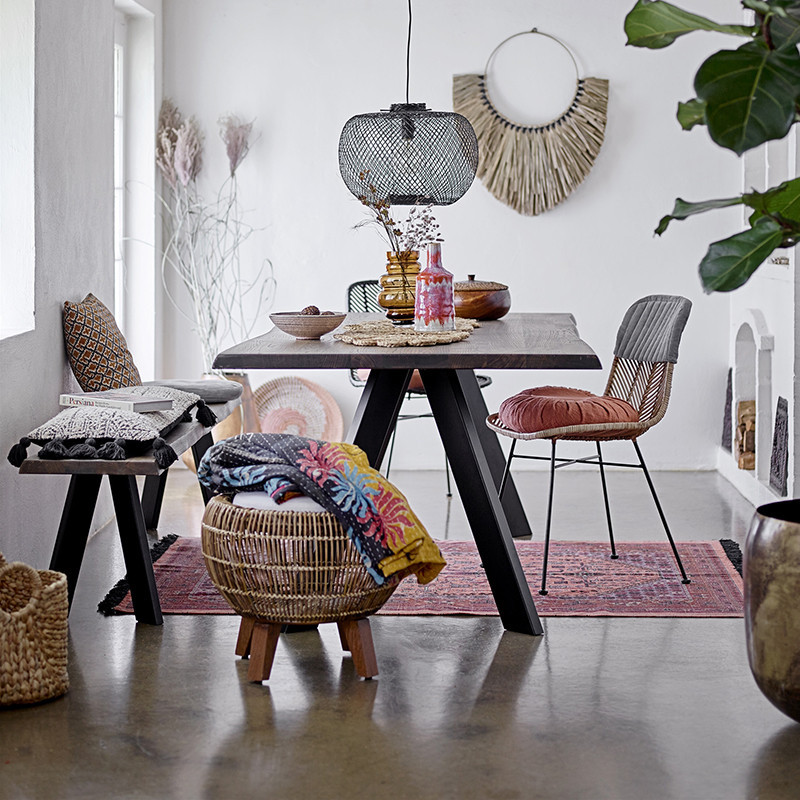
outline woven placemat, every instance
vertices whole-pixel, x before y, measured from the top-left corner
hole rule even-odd
[[[414,330],[412,326],[395,326],[388,320],[378,320],[348,325],[339,333],[334,334],[333,338],[346,343],[361,346],[397,347],[408,346],[427,346],[457,342],[466,339],[474,328],[480,326],[476,320],[456,318],[455,323],[457,328],[453,331],[419,332]]]

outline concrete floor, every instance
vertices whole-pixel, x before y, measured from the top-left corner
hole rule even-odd
[[[132,617],[103,618],[93,609],[112,583],[124,572],[113,523],[90,541],[71,617],[69,694],[39,707],[0,711],[0,798],[376,798],[548,798],[570,800],[708,800],[800,798],[800,727],[774,709],[758,691],[747,667],[742,620],[546,618],[544,638],[504,632],[497,618],[374,617],[371,624],[381,673],[374,681],[360,681],[340,647],[335,626],[282,636],[269,684],[247,684],[246,663],[233,656],[237,617],[167,617],[162,627],[138,626]],[[654,479],[678,540],[732,538],[742,541],[753,509],[715,473],[656,473]],[[581,539],[605,538],[604,520],[596,473],[568,471],[558,474],[554,537]],[[444,500],[444,473],[396,473],[393,477],[436,539],[469,537],[458,499]],[[619,542],[663,536],[640,474],[614,472],[609,477]],[[202,507],[190,472],[172,470],[159,533],[197,534]],[[547,479],[540,473],[521,473],[517,480],[536,532],[541,530]]]

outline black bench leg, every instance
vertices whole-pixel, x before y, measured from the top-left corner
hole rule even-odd
[[[99,491],[102,475],[72,475],[50,563],[50,569],[67,575],[69,604],[71,605],[82,562]]]
[[[206,434],[197,441],[191,448],[196,467],[199,467],[200,462],[205,453],[214,444],[211,431],[209,430]],[[199,483],[204,503],[206,506],[213,496],[213,492],[207,487]]]
[[[145,477],[141,500],[146,529],[151,530],[156,529],[158,525],[168,472],[168,470],[164,470],[159,476],[147,476]]]
[[[138,622],[160,625],[163,621],[147,539],[144,516],[140,500],[135,475],[110,475],[109,479],[118,527],[135,615]]]

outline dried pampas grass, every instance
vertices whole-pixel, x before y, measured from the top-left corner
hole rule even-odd
[[[578,80],[576,93],[570,108],[557,119],[540,126],[523,126],[504,117],[493,105],[487,93],[484,74],[454,75],[453,84],[453,109],[467,118],[474,128],[479,144],[479,162],[477,174],[487,188],[496,198],[521,214],[533,216],[549,210],[565,200],[586,177],[591,169],[603,143],[606,121],[608,94],[608,80],[588,78]]]

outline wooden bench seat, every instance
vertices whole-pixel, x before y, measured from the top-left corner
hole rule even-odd
[[[150,449],[142,455],[118,461],[94,459],[38,459],[35,453],[20,465],[20,474],[69,474],[71,478],[50,563],[50,569],[66,573],[68,581],[69,599],[71,604],[79,574],[102,479],[106,475],[110,486],[136,621],[159,625],[163,622],[146,532],[157,527],[168,470],[159,468]],[[211,430],[193,419],[180,424],[164,438],[178,456],[190,449],[197,464],[213,442]],[[223,404],[210,405],[219,422],[230,415],[240,403],[239,398]],[[203,499],[207,503],[212,494],[200,484]],[[144,475],[144,484],[140,497],[136,477]]]

